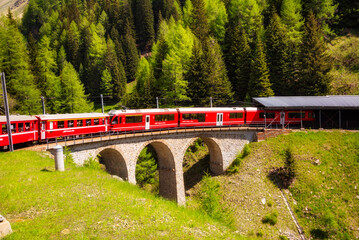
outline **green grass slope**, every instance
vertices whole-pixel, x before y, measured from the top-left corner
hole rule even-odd
[[[305,131],[282,135],[262,142],[250,144],[251,153],[241,161],[238,174],[216,177],[221,183],[224,194],[223,203],[229,207],[237,217],[235,225],[240,233],[250,236],[266,239],[300,238],[297,230],[286,206],[279,188],[269,179],[268,174],[274,168],[284,166],[286,152],[289,148],[295,163],[296,176],[291,186],[283,191],[300,224],[303,228],[306,237],[312,239],[359,239],[359,133],[338,131],[326,132]],[[262,222],[267,218],[274,215],[278,212],[277,221],[274,225]]]
[[[18,151],[14,153],[0,153],[0,211],[10,222],[14,232],[4,239],[239,239],[239,235],[221,224],[212,220],[201,212],[179,207],[173,202],[152,195],[126,182],[121,182],[99,168],[79,167],[66,163],[66,172],[54,172],[54,161],[44,153],[40,154],[28,151]]]

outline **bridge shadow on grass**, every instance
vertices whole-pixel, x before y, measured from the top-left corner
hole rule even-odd
[[[207,154],[197,162],[191,166],[188,170],[184,172],[184,179],[185,191],[186,191],[192,188],[198,183],[201,181],[206,172],[210,173],[211,175],[210,168],[210,158],[209,154]]]

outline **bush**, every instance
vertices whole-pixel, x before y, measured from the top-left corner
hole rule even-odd
[[[90,157],[84,162],[83,167],[84,167],[92,169],[96,169],[97,170],[101,169],[100,163],[99,162],[97,158],[98,157]]]
[[[287,189],[293,182],[296,176],[296,171],[297,173],[296,166],[296,162],[293,153],[292,147],[290,146],[286,148],[282,154],[285,158],[285,166],[283,167],[272,168],[269,173],[268,176],[270,180],[280,188],[284,188]]]
[[[277,223],[278,219],[277,220],[278,214],[275,210],[275,212],[273,212],[269,214],[264,217],[263,216],[262,223],[273,225],[275,225]]]
[[[65,162],[69,164],[75,163],[74,162],[74,160],[72,154],[71,156],[71,152],[68,147],[69,146],[65,146],[63,150],[64,152]]]

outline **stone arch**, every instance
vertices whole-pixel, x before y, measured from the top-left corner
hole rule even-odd
[[[185,153],[185,152],[190,145],[197,139],[200,138],[204,141],[207,146],[209,150],[210,160],[210,169],[213,174],[218,175],[223,173],[223,155],[221,150],[220,145],[217,139],[213,137],[198,135],[190,140],[187,144],[184,150],[183,157]]]
[[[168,144],[163,141],[159,140],[155,140],[148,142],[144,143],[139,152],[136,159],[136,162],[140,153],[146,146],[151,145],[154,149],[157,155],[158,160],[159,176],[159,195],[165,198],[178,201],[178,189],[177,182],[178,182],[176,174],[176,166],[173,152],[171,148]]]
[[[100,149],[97,153],[96,156],[100,155],[101,156],[100,161],[100,163],[105,165],[106,166],[106,170],[109,174],[118,176],[125,180],[128,180],[128,168],[125,160],[122,154],[115,148],[102,148],[104,149]]]

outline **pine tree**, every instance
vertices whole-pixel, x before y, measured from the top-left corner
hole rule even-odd
[[[302,31],[302,27],[304,22],[302,17],[301,12],[302,9],[300,0],[283,0],[280,13],[282,21],[282,22],[286,27],[291,41],[296,45],[300,42],[302,34],[301,31]]]
[[[123,37],[122,42],[123,48],[126,49],[125,53],[126,61],[125,65],[125,69],[127,80],[128,81],[130,82],[134,80],[139,60],[139,56],[138,51],[136,47],[136,42],[134,38],[131,34],[131,30],[129,24],[127,23],[125,34]]]
[[[136,0],[135,2],[136,10],[135,19],[135,23],[137,35],[137,39],[141,50],[144,51],[146,50],[149,51],[154,41],[155,34],[154,29],[154,19],[151,0]]]
[[[156,161],[154,157],[156,155],[147,147],[141,151],[141,152],[137,161],[136,168],[136,182],[142,187],[147,184],[154,184],[157,180],[158,182],[158,175],[156,178],[158,166]]]
[[[193,24],[190,26],[192,30],[196,37],[202,41],[204,41],[209,35],[210,30],[209,28],[208,19],[206,13],[205,5],[204,0],[192,0],[193,7],[192,14]]]
[[[137,93],[141,108],[148,108],[153,107],[154,103],[154,97],[152,94],[152,86],[154,81],[153,72],[149,63],[146,59],[147,58],[141,58],[136,76],[137,81],[136,88],[136,93]]]
[[[78,53],[80,44],[80,34],[78,30],[77,23],[76,25],[75,21],[72,21],[67,32],[66,48],[67,58],[69,62],[71,62],[72,65],[76,66],[78,57]]]
[[[112,81],[112,77],[110,73],[107,68],[102,72],[102,75],[100,85],[100,91],[103,95],[110,96],[112,95],[113,87]]]
[[[268,64],[270,76],[270,80],[272,84],[272,88],[276,96],[290,95],[289,86],[291,82],[289,78],[291,74],[288,63],[290,62],[289,55],[289,51],[288,40],[287,35],[280,21],[280,19],[277,13],[273,12],[270,21],[269,25],[266,31],[266,44],[267,48]]]
[[[248,90],[249,97],[266,97],[274,95],[269,78],[269,72],[266,59],[264,48],[261,39],[257,33],[257,38],[255,52],[252,60],[249,87],[249,92]]]
[[[115,99],[115,100],[119,100],[123,97],[126,92],[126,82],[127,84],[126,74],[123,66],[121,62],[117,58],[117,56],[115,50],[115,45],[110,38],[107,41],[107,50],[106,50],[104,62],[105,66],[109,71],[112,77],[112,79],[113,89],[112,94]]]
[[[50,43],[49,39],[45,36],[40,41],[38,47],[38,55],[37,60],[40,64],[40,69],[38,76],[38,87],[41,91],[43,96],[47,99],[46,106],[47,112],[52,113],[58,113],[60,109],[60,100],[61,88],[59,79],[56,75],[57,70],[56,59],[56,52],[50,48]]]
[[[232,87],[230,82],[228,79],[227,73],[223,59],[222,53],[220,47],[216,39],[210,38],[204,43],[203,49],[205,60],[205,71],[204,71],[207,75],[207,91],[208,97],[213,97],[214,101],[214,104],[218,105],[222,105],[227,103],[232,100],[233,95],[232,91]]]
[[[40,112],[40,92],[37,88],[34,82],[34,77],[30,70],[29,61],[29,57],[27,54],[26,43],[15,23],[6,18],[0,19],[0,68],[5,74],[8,92],[16,102],[15,110],[17,113],[36,114]]]
[[[66,60],[66,55],[65,48],[62,46],[61,46],[57,55],[57,59],[58,73],[59,74],[61,73],[64,67],[64,64]]]
[[[205,72],[206,68],[205,58],[203,53],[201,43],[196,40],[192,50],[192,55],[189,64],[189,68],[184,77],[188,82],[188,95],[191,99],[193,103],[197,104],[200,106],[208,105],[207,81],[207,73]]]
[[[211,32],[216,39],[221,43],[224,41],[225,35],[225,31],[226,31],[225,27],[228,22],[228,16],[224,3],[220,0],[204,0],[205,4],[206,13],[208,17],[209,26],[211,31]]]
[[[325,44],[322,36],[320,27],[313,13],[310,12],[306,20],[303,39],[303,42],[301,46],[300,61],[300,79],[298,83],[298,94],[303,95],[326,95],[329,91],[330,83],[331,79],[329,74],[328,74],[331,68],[328,57],[325,52],[326,50]]]
[[[248,41],[247,35],[244,30],[240,30],[239,26],[236,26],[228,31],[227,37],[228,41],[229,48],[226,55],[226,61],[228,73],[229,80],[231,81],[233,89],[235,92],[235,98],[243,101],[247,95],[249,79],[250,79],[251,51]]]
[[[62,89],[61,96],[62,103],[61,108],[61,112],[66,113],[71,113],[90,112],[93,107],[91,103],[86,100],[86,95],[85,95],[83,86],[79,79],[78,75],[71,63],[65,61],[63,69],[60,76],[61,88]]]

